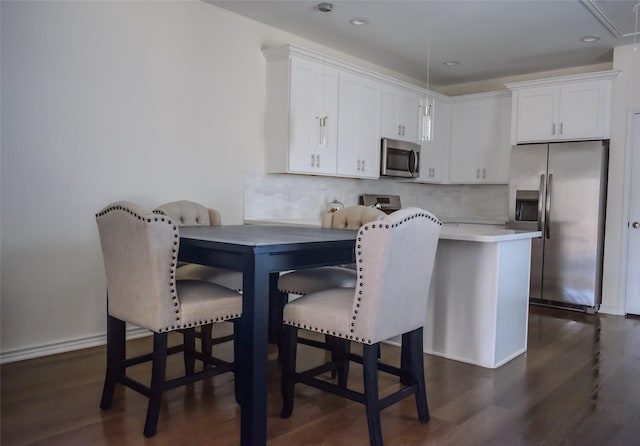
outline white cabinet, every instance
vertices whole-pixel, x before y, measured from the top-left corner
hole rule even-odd
[[[382,88],[380,82],[343,71],[340,75],[339,84],[338,130],[338,143],[337,174],[341,175],[368,178],[378,178],[380,171],[380,151]]]
[[[334,68],[326,66],[321,63],[301,58],[290,58],[289,73],[283,73],[284,79],[288,79],[288,86],[279,85],[269,90],[267,94],[282,96],[274,105],[280,105],[283,110],[267,109],[267,123],[269,130],[276,133],[267,133],[267,150],[285,152],[276,156],[278,162],[275,166],[267,161],[268,171],[283,172],[323,174],[336,174],[338,139],[338,92],[339,72]],[[269,136],[275,137],[270,141]]]
[[[509,179],[510,146],[510,129],[511,99],[509,94],[490,94],[470,95],[456,98],[452,106],[451,121],[450,168],[449,182],[454,183],[508,183]]]
[[[451,124],[451,104],[443,98],[430,96],[427,98],[431,105],[432,121],[432,140],[421,141],[420,166],[420,177],[415,181],[426,183],[447,183],[449,180],[449,162],[450,146]],[[421,107],[428,106],[426,97],[421,100]],[[423,128],[424,122],[420,129],[422,133],[427,131]]]
[[[386,85],[383,87],[382,116],[382,136],[389,138],[403,140],[413,142],[418,142],[419,104],[420,95],[416,92],[400,87]]]
[[[563,140],[609,139],[613,79],[618,73],[614,71],[607,71],[573,76],[507,84],[507,87],[513,90],[513,108],[512,112],[513,126],[511,134],[511,142],[518,143]]]

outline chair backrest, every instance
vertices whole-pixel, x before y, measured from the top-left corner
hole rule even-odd
[[[381,220],[368,223],[360,228],[356,244],[356,262],[358,278],[354,298],[351,330],[355,340],[366,343],[374,343],[422,327],[425,321],[428,297],[437,246],[441,228],[441,222],[429,212],[418,208],[408,208],[397,211]]]
[[[185,200],[170,202],[157,207],[152,212],[168,216],[181,226],[189,226],[206,225],[217,226],[221,225],[221,215],[217,210],[208,208],[196,202]]]
[[[169,331],[179,326],[181,308],[177,293],[175,275],[179,246],[179,237],[178,226],[168,217],[151,213],[136,204],[122,201],[112,203],[97,213],[96,217],[107,279],[108,313],[117,318],[156,332]]]
[[[324,228],[345,229],[359,229],[363,224],[384,218],[387,214],[380,210],[369,206],[356,205],[341,209],[332,213],[327,213],[323,215],[321,226]]]

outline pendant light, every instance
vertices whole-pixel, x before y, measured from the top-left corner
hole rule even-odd
[[[432,141],[433,137],[433,98],[430,97],[429,85],[430,67],[430,31],[428,28],[427,33],[427,59],[426,82],[427,95],[425,104],[422,111],[422,123],[421,142]]]

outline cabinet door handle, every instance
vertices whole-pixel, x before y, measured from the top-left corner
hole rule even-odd
[[[555,135],[556,133],[556,125],[554,122],[552,125],[552,135]]]
[[[559,131],[559,135],[562,135],[563,133],[563,122],[560,123]]]
[[[480,177],[480,168],[477,169],[477,173],[476,176],[478,180]]]
[[[483,179],[486,179],[486,168],[483,168]]]
[[[312,154],[311,157],[311,167],[315,167],[315,154]]]
[[[401,135],[401,125],[398,125],[398,129],[397,133],[400,137]]]
[[[365,169],[365,160],[362,160],[361,163],[362,170],[364,173]]]
[[[316,167],[320,167],[320,155],[318,155],[320,154],[316,155]]]
[[[405,134],[405,127],[403,124],[402,129],[402,136],[406,135]]]

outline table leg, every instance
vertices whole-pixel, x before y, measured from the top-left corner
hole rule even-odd
[[[243,312],[242,321],[238,332],[240,349],[237,353],[239,362],[239,373],[242,392],[241,421],[241,444],[249,446],[262,445],[266,444],[267,376],[267,357],[269,288],[268,255],[257,254],[247,259],[243,273]]]

